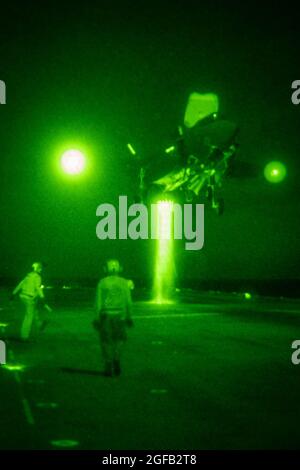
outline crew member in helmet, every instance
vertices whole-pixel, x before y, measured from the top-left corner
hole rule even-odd
[[[99,331],[99,335],[104,363],[104,375],[109,376],[120,375],[121,371],[120,357],[122,346],[127,338],[126,330],[126,326],[132,326],[131,309],[132,302],[131,297],[131,291],[132,287],[125,278],[121,277],[121,273],[122,269],[118,260],[111,259],[106,262],[105,269],[106,276],[99,281],[96,293],[96,309],[97,317],[93,324],[95,328]]]
[[[45,303],[44,297],[41,274],[43,267],[42,262],[34,262],[32,266],[32,271],[26,275],[26,276],[16,287],[13,292],[13,296],[18,295],[25,308],[25,315],[22,322],[20,336],[22,340],[27,341],[30,337],[34,326],[36,331],[40,327],[37,304],[39,300]]]

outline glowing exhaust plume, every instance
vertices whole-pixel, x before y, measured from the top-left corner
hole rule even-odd
[[[173,245],[173,202],[169,201],[159,201],[156,205],[156,213],[157,241],[154,283],[154,302],[161,304],[170,302],[171,292],[173,287],[174,279]]]

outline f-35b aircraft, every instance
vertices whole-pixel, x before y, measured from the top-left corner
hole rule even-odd
[[[170,170],[164,173],[157,178],[149,178],[151,162],[139,157],[131,144],[126,145],[139,165],[137,201],[143,202],[148,199],[149,193],[155,193],[163,199],[172,199],[171,193],[175,194],[186,202],[192,203],[208,201],[210,205],[219,215],[223,213],[224,207],[224,201],[219,192],[227,175],[231,170],[239,146],[237,142],[238,128],[236,124],[223,118],[219,113],[219,101],[217,95],[210,93],[206,94],[192,93],[189,97],[184,116],[184,124],[178,127],[177,136],[171,144],[164,152],[163,158],[168,158],[170,163]]]

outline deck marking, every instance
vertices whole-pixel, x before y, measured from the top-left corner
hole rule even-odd
[[[35,420],[34,420],[30,405],[28,401],[24,395],[22,384],[19,371],[15,370],[17,371],[13,371],[13,375],[15,380],[18,385],[19,392],[21,397],[21,401],[26,419],[27,423],[30,425],[35,425]],[[12,360],[13,361],[16,359],[12,350],[9,351],[9,356]]]
[[[166,394],[169,392],[165,389],[154,389],[150,390],[151,395],[152,394],[154,394],[161,395]]]
[[[55,409],[59,407],[60,406],[56,403],[48,402],[38,402],[40,403],[36,403],[36,407],[38,408],[49,409]]]
[[[179,314],[181,313],[175,314],[166,314],[146,315],[137,315],[133,316],[134,319],[138,319],[140,318],[144,319],[163,318],[183,318],[192,317],[211,316],[216,316],[223,315],[220,313],[208,313],[204,312],[206,313],[193,313]]]
[[[31,411],[31,408],[27,399],[26,398],[22,398],[22,402],[25,416],[28,424],[30,425],[34,425],[35,423],[35,419],[34,421],[33,415]]]
[[[74,440],[53,440],[55,441],[51,441],[51,445],[53,446],[65,448],[70,447],[74,447],[79,445],[79,442]]]

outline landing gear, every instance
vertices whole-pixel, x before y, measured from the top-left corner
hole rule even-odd
[[[223,198],[219,198],[214,204],[212,207],[216,211],[217,215],[221,216],[224,212],[225,205],[224,200]]]
[[[211,203],[212,203],[214,195],[214,193],[213,186],[208,186],[206,193],[206,199]]]
[[[193,203],[195,199],[195,195],[194,192],[188,189],[186,189],[185,192],[185,199],[187,203]]]
[[[211,207],[214,209],[217,214],[218,215],[222,215],[224,211],[224,205],[225,207],[224,199],[222,198],[218,198],[216,197],[215,184],[216,186],[215,174],[211,175],[209,184],[207,188],[206,195],[206,197],[209,203],[211,203]]]

